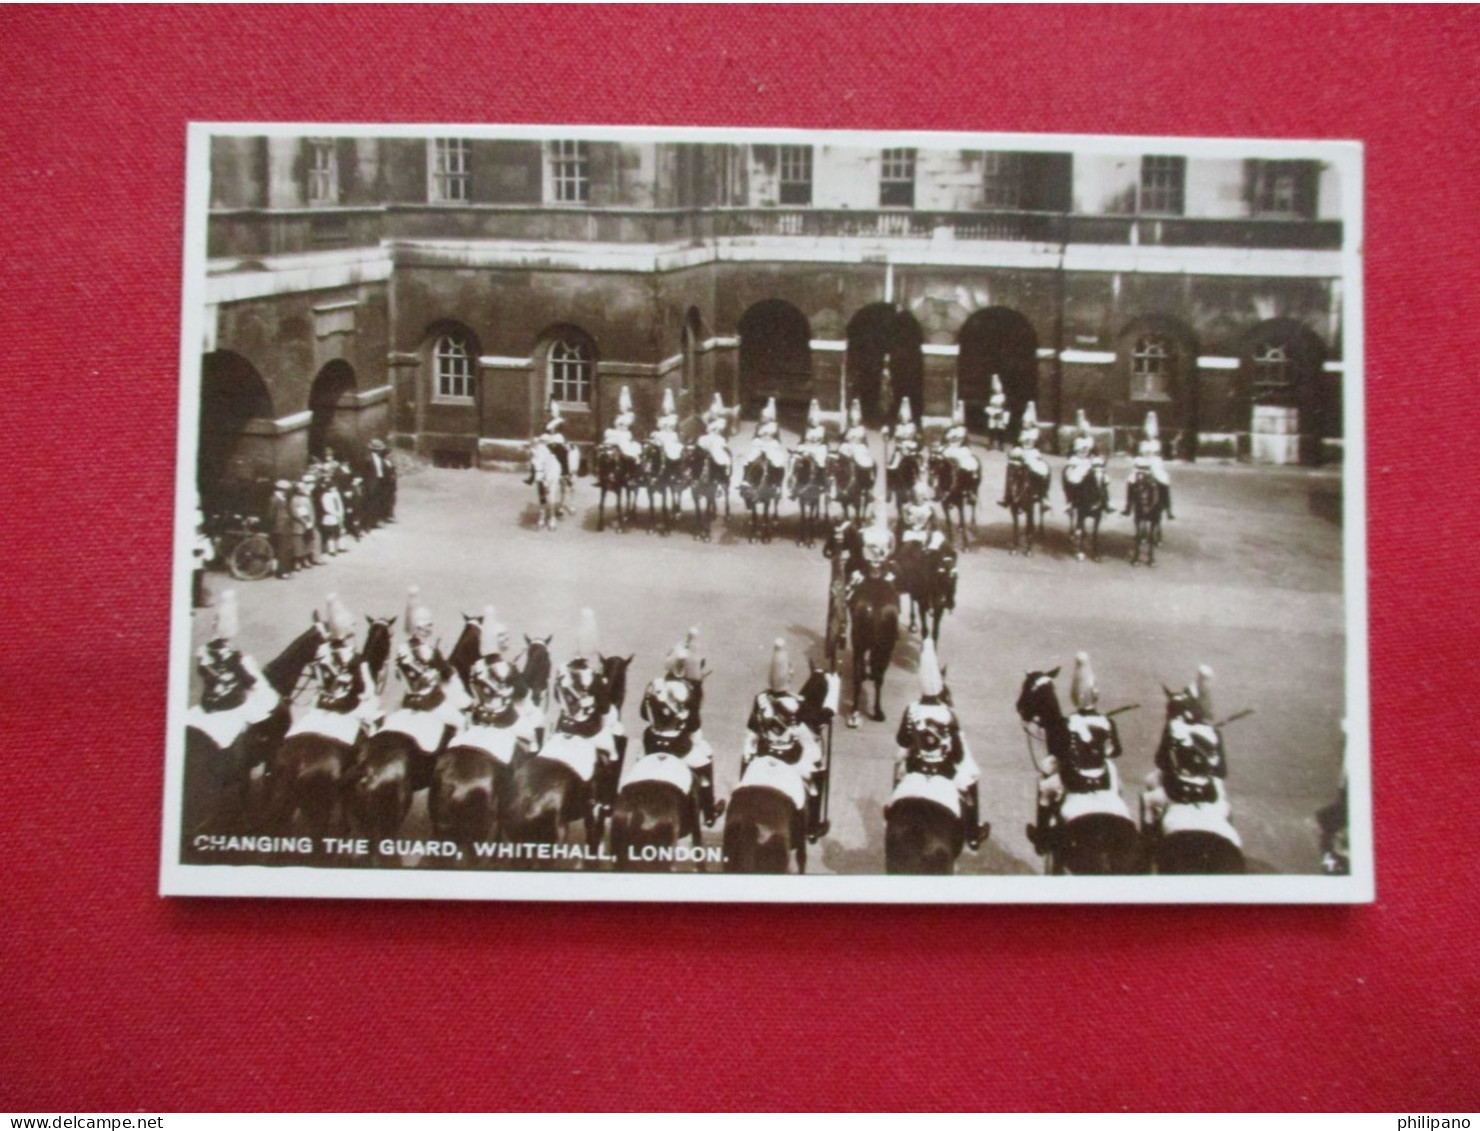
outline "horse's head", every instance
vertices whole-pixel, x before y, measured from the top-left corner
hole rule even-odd
[[[626,657],[616,656],[600,656],[600,669],[608,687],[612,705],[619,713],[625,701],[627,674],[635,654],[630,654]]]
[[[365,641],[361,651],[361,658],[369,667],[373,677],[378,680],[390,655],[392,630],[398,616],[380,617],[365,616],[368,626]]]
[[[830,559],[845,559],[861,545],[861,536],[855,523],[843,516],[833,523],[823,544],[823,554]]]
[[[1054,682],[1061,669],[1057,666],[1050,670],[1029,672],[1025,675],[1016,704],[1016,711],[1023,722],[1047,729],[1050,724],[1063,718]]]
[[[522,673],[527,684],[538,693],[542,693],[548,683],[553,666],[550,657],[549,647],[554,634],[542,638],[525,635],[525,659]]]

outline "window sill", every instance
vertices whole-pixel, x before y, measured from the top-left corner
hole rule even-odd
[[[433,396],[429,403],[436,406],[465,407],[476,407],[477,402],[475,397],[461,397]]]

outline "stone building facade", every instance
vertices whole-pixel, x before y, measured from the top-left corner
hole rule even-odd
[[[716,391],[751,415],[771,395],[793,421],[813,397],[834,412],[857,396],[873,420],[891,419],[902,396],[923,414],[946,416],[957,398],[978,414],[999,374],[1013,412],[1034,400],[1041,421],[1071,422],[1078,408],[1126,445],[1150,408],[1157,410],[1171,455],[1248,456],[1257,408],[1279,409],[1305,462],[1340,452],[1344,236],[1338,170],[1323,161],[1211,157],[1164,152],[1066,152],[578,138],[216,136],[211,141],[200,479],[203,495],[293,472],[325,445],[356,454],[377,435],[451,465],[486,462],[534,433],[557,401],[576,440],[597,438],[628,386],[644,428],[672,388],[684,413],[700,412]]]

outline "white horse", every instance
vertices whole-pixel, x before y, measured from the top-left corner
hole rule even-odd
[[[538,511],[537,529],[555,530],[559,516],[569,512],[567,497],[570,484],[564,468],[548,446],[536,440],[531,446],[529,472],[525,482],[535,485],[537,491]]]

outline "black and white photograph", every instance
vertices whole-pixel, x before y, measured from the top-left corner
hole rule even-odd
[[[161,880],[163,894],[428,898],[840,902],[1364,902],[1374,898],[1367,671],[1362,375],[1362,148],[1348,141],[566,127],[195,124],[189,132],[175,578]]]

